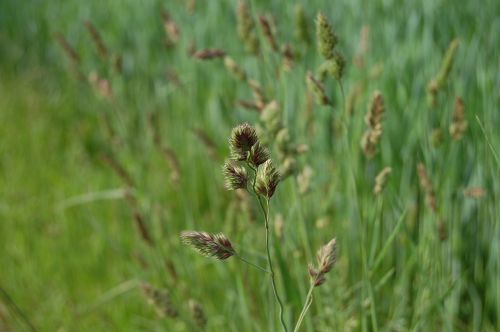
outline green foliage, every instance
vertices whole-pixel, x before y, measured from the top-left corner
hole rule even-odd
[[[178,235],[185,228],[227,233],[239,254],[265,267],[265,236],[257,204],[246,195],[225,190],[221,167],[229,151],[227,141],[232,128],[241,123],[259,124],[277,169],[287,171],[272,199],[271,228],[279,212],[284,220],[281,236],[272,239],[278,290],[284,297],[287,325],[297,320],[309,286],[308,264],[314,262],[317,250],[335,236],[337,243],[337,262],[324,283],[314,291],[314,299],[302,326],[303,331],[391,330],[494,331],[500,323],[500,187],[499,78],[500,2],[488,0],[481,3],[425,0],[420,2],[372,1],[301,1],[304,8],[297,19],[296,3],[256,0],[246,2],[245,42],[240,39],[237,23],[238,3],[218,1],[26,1],[0,0],[0,286],[38,331],[197,331],[279,331],[279,318],[271,288],[259,271],[236,260],[207,260],[182,247]],[[333,65],[319,81],[329,102],[316,104],[307,89],[306,73],[315,73],[325,61],[313,45],[316,13],[322,12],[335,29],[336,46],[345,60],[341,76]],[[360,145],[366,126],[364,120],[373,91],[379,90],[384,100],[383,130],[372,159],[366,158]],[[141,282],[166,291],[179,316],[159,318],[140,289]],[[294,57],[290,70],[285,70],[283,55],[268,48],[257,19],[261,14],[270,17],[279,47],[289,44]],[[9,300],[0,296],[0,329],[23,330],[27,325]],[[198,49],[222,49],[230,58],[201,61],[187,55]],[[456,113],[466,125],[456,141],[448,132]],[[392,168],[379,195],[374,194],[375,177],[386,167]],[[439,94],[433,94],[433,108],[427,103],[428,83],[434,78],[441,82]],[[312,170],[307,190],[298,190],[297,176],[307,167]],[[59,35],[78,53],[78,60],[65,55]],[[107,50],[99,49],[87,21],[92,23]],[[453,50],[453,67],[445,50],[456,37],[460,42]],[[245,109],[240,101],[257,99],[253,110]],[[368,27],[367,47],[361,47],[363,27]],[[258,113],[271,105],[272,121]],[[426,180],[419,179],[418,164],[425,167]],[[463,109],[455,113],[455,98],[460,96]],[[350,104],[346,113],[341,85]]]

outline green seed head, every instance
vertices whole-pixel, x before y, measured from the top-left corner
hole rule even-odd
[[[324,58],[328,60],[334,58],[334,49],[338,41],[338,39],[331,25],[328,21],[324,14],[318,13],[316,21],[316,31],[318,42],[318,46],[319,52]]]
[[[256,182],[256,189],[257,193],[268,198],[272,197],[280,180],[280,175],[274,166],[271,160],[269,158],[260,168],[259,166]]]

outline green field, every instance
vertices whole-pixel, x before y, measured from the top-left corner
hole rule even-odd
[[[284,324],[292,332],[309,289],[308,263],[316,264],[316,252],[333,238],[337,240],[337,260],[322,286],[314,287],[313,300],[300,331],[499,331],[500,316],[500,1],[402,0],[279,1],[249,0],[245,38],[239,1],[123,0],[98,1],[0,0],[0,331],[281,331],[279,310],[268,275],[233,257],[223,261],[201,256],[182,243],[179,234],[185,230],[224,232],[240,255],[267,270],[266,231],[258,201],[250,193],[225,190],[222,166],[230,154],[228,143],[232,128],[245,122],[254,126],[283,176],[270,203],[270,249],[278,292],[284,303]],[[319,11],[326,16],[339,40],[335,48],[346,61],[341,78],[320,70],[325,61],[317,46],[316,22]],[[370,111],[375,90],[382,96],[384,111],[369,127]],[[145,288],[151,286],[168,295],[169,303],[152,303]],[[386,167],[392,168],[380,193],[374,194],[375,178]],[[199,59],[205,49],[224,50],[225,58]],[[327,106],[318,97],[308,72],[324,90]],[[371,147],[362,143],[366,131],[375,137]],[[192,315],[194,302],[201,305],[204,317]],[[246,77],[234,75],[235,64],[245,71]],[[271,27],[270,39],[260,18]],[[449,45],[459,45],[451,55]]]

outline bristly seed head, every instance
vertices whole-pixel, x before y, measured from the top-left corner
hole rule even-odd
[[[224,163],[223,170],[224,177],[225,181],[225,185],[226,189],[231,190],[242,189],[246,189],[247,187],[248,178],[246,170],[244,167],[236,165],[233,161],[229,160]]]
[[[258,140],[257,134],[254,128],[248,124],[245,123],[233,128],[229,142],[230,143],[231,157],[236,160],[241,161],[245,161],[248,157],[252,147]]]
[[[204,329],[207,323],[207,321],[203,308],[200,303],[192,299],[191,298],[188,302],[188,306],[189,306],[194,323],[201,329]]]
[[[317,253],[318,267],[316,268],[311,263],[308,267],[308,271],[312,281],[315,287],[319,286],[324,283],[326,279],[325,275],[330,272],[334,265],[336,261],[336,239],[334,238],[328,243],[324,246],[319,249]]]
[[[255,188],[257,193],[268,198],[272,197],[280,180],[280,175],[274,166],[271,160],[269,158],[258,170]]]
[[[231,242],[229,240],[225,235],[221,233],[215,234],[205,232],[191,231],[183,231],[180,236],[183,243],[191,247],[197,251],[204,256],[209,257],[213,257],[220,260],[224,260],[232,256],[236,253],[232,246]]]
[[[338,41],[338,39],[331,25],[324,14],[320,12],[317,16],[316,23],[316,32],[318,40],[318,48],[321,55],[327,60],[334,58],[334,49]]]
[[[141,288],[143,292],[149,303],[153,306],[159,317],[163,318],[166,317],[174,318],[178,316],[178,310],[173,306],[170,295],[167,290],[159,289],[147,283],[141,283]]]
[[[327,273],[331,270],[334,265],[336,261],[336,239],[334,238],[328,243],[324,246],[319,249],[317,256],[319,267],[319,273]]]
[[[249,161],[253,166],[257,167],[267,161],[270,157],[269,151],[258,142],[256,142],[252,147],[250,151],[249,160]]]

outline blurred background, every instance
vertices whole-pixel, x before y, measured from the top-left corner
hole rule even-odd
[[[317,249],[335,236],[338,243],[338,261],[324,285],[316,289],[314,301],[302,329],[310,331],[498,331],[500,315],[500,133],[500,1],[421,0],[249,1],[111,0],[107,1],[1,0],[0,5],[0,331],[279,331],[277,309],[266,276],[234,259],[220,262],[199,256],[180,243],[179,234],[184,229],[224,232],[247,258],[265,267],[263,222],[257,204],[249,195],[225,191],[221,167],[229,152],[227,143],[232,127],[246,121],[256,126],[285,176],[271,202],[273,247],[279,290],[284,294],[287,324],[294,325],[308,288],[307,263],[314,262]],[[317,75],[322,59],[316,47],[315,18],[321,10],[330,21],[340,41],[337,47],[347,62],[340,82],[330,77],[322,81],[331,105],[318,105],[306,82],[307,71]],[[374,157],[367,157],[360,145],[367,126],[365,119],[374,90],[379,90],[384,99],[383,132]],[[148,302],[148,287],[161,289],[175,315]],[[374,194],[375,177],[385,166],[392,169],[382,193]],[[444,56],[453,40],[459,41],[450,68],[443,70]],[[272,119],[283,135],[274,135],[263,112],[269,104],[275,108]],[[203,59],[202,49],[224,50],[227,58]],[[243,16],[254,39],[242,38]],[[431,81],[442,74],[447,78],[436,88]],[[270,24],[271,38],[264,31],[261,16]],[[458,134],[449,128],[453,123],[464,129]],[[228,57],[247,74],[238,74]],[[457,98],[463,101],[463,112],[457,111]]]

